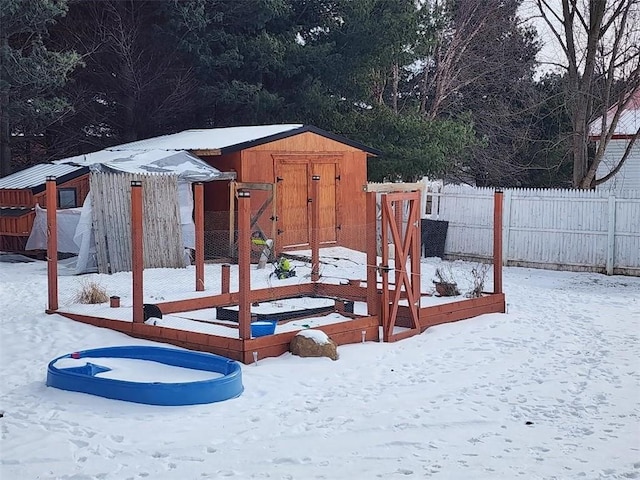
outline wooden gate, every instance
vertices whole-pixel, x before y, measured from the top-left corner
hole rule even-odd
[[[276,217],[275,205],[276,189],[274,184],[266,183],[254,183],[230,182],[230,201],[229,232],[237,232],[235,213],[237,209],[236,203],[237,199],[237,192],[240,190],[248,190],[252,191],[252,202],[259,206],[256,211],[252,211],[250,221],[250,229],[252,237],[257,234],[264,239],[271,239],[275,245],[276,237],[275,223]],[[237,234],[231,234],[229,248],[231,257],[236,257],[238,252],[237,243],[238,241]]]
[[[388,342],[400,340],[420,333],[419,313],[420,301],[420,219],[421,192],[388,193],[381,195],[382,264],[380,270],[382,281],[381,309],[383,332],[383,341]],[[390,290],[389,272],[394,271],[393,290]],[[400,304],[406,304],[402,318],[398,316]],[[394,259],[390,259],[390,244],[394,245]]]

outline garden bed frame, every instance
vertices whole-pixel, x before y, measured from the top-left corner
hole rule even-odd
[[[485,313],[505,313],[505,299],[502,289],[502,191],[496,191],[494,205],[494,248],[493,255],[494,291],[481,297],[461,300],[436,306],[420,307],[419,235],[420,221],[409,222],[404,237],[395,240],[395,267],[388,267],[389,252],[383,241],[383,262],[378,266],[376,221],[378,188],[370,184],[367,190],[367,280],[364,285],[332,285],[319,282],[319,249],[318,228],[311,229],[311,283],[251,290],[250,283],[250,191],[241,189],[236,192],[238,217],[238,259],[239,291],[230,293],[230,265],[223,265],[221,271],[221,294],[157,303],[163,314],[186,312],[215,307],[238,306],[238,323],[239,339],[145,324],[143,308],[142,207],[142,181],[131,181],[132,278],[133,321],[106,318],[60,310],[58,303],[56,188],[55,177],[47,177],[48,264],[48,314],[56,313],[76,321],[114,330],[136,337],[217,354],[248,364],[259,358],[278,356],[289,351],[289,344],[297,330],[255,338],[251,337],[251,303],[305,296],[335,298],[335,311],[350,319],[343,322],[314,327],[323,331],[339,345],[369,341],[396,341],[422,332],[433,325],[471,318]],[[204,291],[204,225],[203,184],[194,184],[194,217],[196,229],[195,260],[195,291]],[[382,197],[400,192],[397,197],[390,197],[389,205],[395,204],[395,210],[387,212],[387,226],[397,234],[402,231],[400,212],[407,201],[413,202],[421,197],[418,191],[402,192],[402,184],[395,184],[393,191],[383,190]],[[319,176],[312,177],[312,225],[319,225],[319,203],[313,200],[319,197]],[[345,311],[345,301],[367,302],[367,315],[355,315]],[[395,286],[388,281],[388,272],[395,272]],[[383,276],[382,288],[377,285],[378,272]],[[408,275],[406,269],[409,262],[412,274]]]

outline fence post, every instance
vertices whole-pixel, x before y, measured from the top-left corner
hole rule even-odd
[[[377,256],[377,193],[367,191],[366,196],[366,213],[367,275],[367,311],[368,315],[380,315],[380,309],[377,285],[377,269],[378,265]]]
[[[607,247],[606,270],[607,275],[613,275],[614,271],[615,255],[615,249],[616,205],[616,199],[614,195],[610,195],[608,198],[608,228]]]
[[[144,323],[143,293],[143,272],[144,268],[143,253],[143,210],[142,181],[131,181],[131,240],[132,262],[132,289],[133,311],[133,323]]]
[[[508,261],[510,234],[510,225],[511,205],[513,190],[508,189],[504,192],[503,217],[503,226],[502,224],[503,239],[502,262],[506,265]]]
[[[196,273],[195,287],[196,291],[202,291],[205,289],[204,276],[204,248],[205,244],[204,239],[204,198],[203,191],[204,187],[202,182],[198,182],[194,184],[194,209],[195,231],[195,275]]]
[[[55,176],[46,176],[46,198],[47,220],[47,263],[48,285],[48,311],[50,312],[58,310],[58,241],[57,218],[57,184]]]
[[[239,298],[239,312],[238,316],[239,330],[239,335],[241,339],[246,340],[251,338],[251,294],[250,265],[251,241],[250,233],[251,199],[251,195],[249,190],[238,190],[237,194],[238,200],[238,265],[239,287],[238,300]]]
[[[502,251],[503,247],[502,240],[503,203],[503,193],[501,189],[496,189],[494,193],[493,240],[493,273],[494,293],[502,293]]]

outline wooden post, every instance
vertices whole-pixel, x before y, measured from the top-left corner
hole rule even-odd
[[[494,214],[493,237],[493,275],[494,293],[502,293],[502,270],[503,260],[502,249],[503,251],[502,238],[503,200],[503,193],[501,189],[496,189],[494,195]]]
[[[235,221],[235,216],[236,212],[235,210],[236,188],[236,182],[232,180],[229,184],[229,250],[228,254],[230,257],[234,257],[236,253],[234,247],[234,243],[235,239],[234,236],[236,228]]]
[[[420,202],[422,197],[420,196],[413,201],[407,200],[410,207],[409,212],[409,223],[413,218],[415,221],[407,225],[407,236],[410,231],[413,236],[412,246],[410,254],[411,258],[411,284],[413,288],[413,294],[417,304],[417,308],[420,309],[421,287],[421,222],[420,213],[422,206]]]
[[[48,311],[52,312],[58,310],[58,258],[57,251],[58,247],[57,228],[57,185],[55,176],[48,176],[46,179],[46,198],[47,220],[47,264],[48,286]]]
[[[199,182],[194,184],[194,209],[195,231],[195,263],[196,283],[195,287],[196,291],[205,291],[204,274],[204,205],[203,184]]]
[[[388,212],[386,208],[386,199],[387,193],[381,194],[381,239],[382,261],[381,269],[382,285],[380,319],[380,323],[383,328],[383,341],[388,342],[390,338],[390,331],[394,328],[389,326],[390,321],[389,302],[390,298],[389,289],[389,244],[388,239],[389,223],[394,220],[389,218]],[[394,288],[401,288],[397,284]]]
[[[237,192],[238,204],[238,249],[239,301],[239,314],[238,318],[240,339],[251,339],[251,298],[250,263],[251,241],[250,235],[251,199],[249,190],[240,190]]]
[[[393,209],[395,220],[396,225],[399,233],[402,239],[404,216],[404,200],[398,200],[394,202]],[[402,251],[404,245],[395,245],[394,241],[394,261],[398,256],[398,252]],[[396,268],[395,274],[394,278],[397,286],[399,280],[398,276],[397,267]],[[405,268],[404,266],[401,268]]]
[[[606,269],[606,275],[614,275],[615,259],[615,255],[616,211],[616,198],[613,194],[608,197],[608,223],[607,246]]]
[[[377,217],[376,192],[366,192],[366,234],[367,256],[367,309],[368,315],[379,315],[379,299],[377,291]]]
[[[311,235],[310,239],[312,255],[311,277],[311,281],[316,282],[319,280],[319,239],[320,217],[320,175],[312,175],[312,196],[310,200],[311,202]]]
[[[230,264],[223,264],[221,270],[221,293],[226,294],[230,292]]]
[[[131,181],[131,234],[132,256],[132,279],[133,289],[132,293],[133,303],[133,323],[144,323],[143,298],[143,216],[142,181]]]

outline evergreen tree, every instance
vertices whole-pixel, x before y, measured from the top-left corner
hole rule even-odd
[[[113,145],[172,132],[196,125],[193,116],[193,110],[198,105],[197,84],[193,71],[177,47],[162,32],[167,19],[161,3],[154,1],[128,0],[104,0],[99,2],[83,1],[71,3],[68,16],[52,31],[52,41],[65,48],[72,48],[83,55],[85,66],[74,73],[73,80],[67,87],[67,94],[75,106],[75,113],[49,129],[50,154],[61,157],[79,154]]]
[[[67,2],[63,0],[0,0],[0,177],[9,174],[13,170],[12,145],[15,139],[20,139],[22,148],[29,145],[34,137],[40,137],[47,126],[70,112],[70,104],[60,93],[74,68],[79,64],[80,58],[76,53],[69,51],[55,51],[47,48],[46,43],[49,28],[67,12]],[[17,164],[30,160],[23,158]]]

